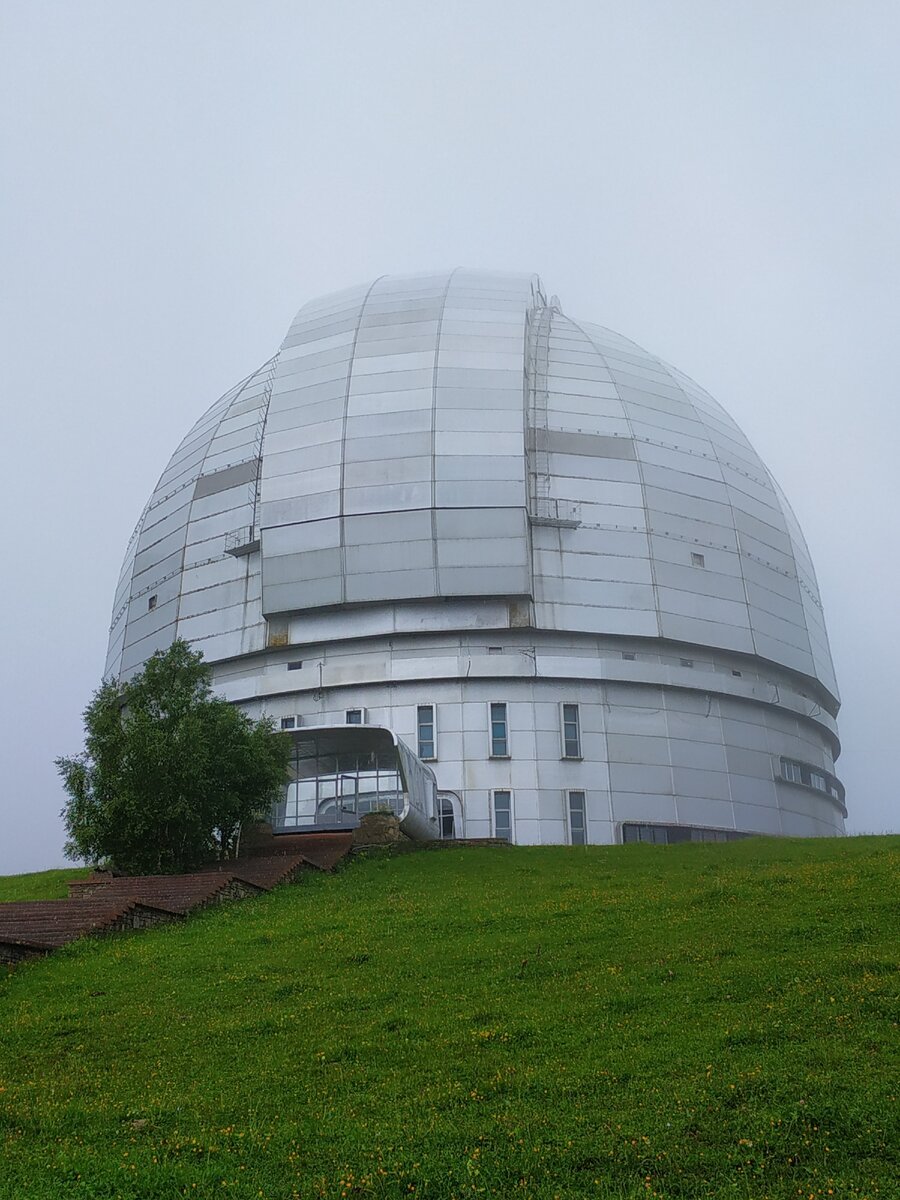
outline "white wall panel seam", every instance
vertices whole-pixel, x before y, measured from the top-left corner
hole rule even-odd
[[[140,614],[137,612],[132,613],[132,606],[137,596],[133,593],[134,572],[137,555],[136,553],[131,565],[131,583],[129,600],[123,635],[123,657],[124,655],[124,650],[129,644],[128,637],[129,627],[133,616],[137,618]],[[141,528],[138,534],[138,546],[140,541],[140,535],[143,530],[143,524],[146,519],[149,507],[144,510],[140,523]],[[168,463],[166,468],[157,484],[157,490],[161,481],[164,477],[169,468]],[[185,542],[187,535],[187,520],[186,520],[183,527],[185,534]],[[145,587],[140,594],[144,594],[149,591],[149,587]],[[217,401],[212,407],[213,409],[222,401]],[[235,392],[236,395],[240,394],[240,389],[238,388]],[[210,441],[214,432],[214,427],[213,430],[210,434]],[[177,612],[176,614],[176,628],[177,626]],[[252,378],[252,375],[247,377],[248,379]],[[176,449],[176,456],[178,452]]]
[[[659,616],[660,611],[659,594],[650,538],[649,521],[646,537],[646,551],[650,566],[652,586],[655,602],[657,633],[661,632]],[[638,454],[636,458],[641,489],[645,511],[649,513],[646,488],[643,473],[643,465]],[[580,330],[594,347],[603,365],[609,369],[604,355],[583,326],[579,323],[569,319],[570,323]],[[622,404],[622,410],[633,439],[635,432],[627,406],[623,401],[616,381],[616,390]]]
[[[732,514],[732,520],[736,535],[739,554],[738,559],[740,566],[749,630],[755,651],[757,648],[755,623],[753,619],[753,609],[751,605],[743,563],[742,539],[729,487],[728,492],[728,501]],[[715,440],[710,437],[710,442],[721,470],[723,464],[718,452],[719,448]],[[698,412],[698,418],[701,424],[705,426],[702,415]],[[677,384],[677,379],[672,375]]]
[[[437,404],[440,358],[443,328],[449,293],[455,276],[461,269],[457,267],[450,271],[446,278],[442,291],[435,335],[432,368],[430,413],[430,472],[432,567],[434,574],[435,593],[440,593],[440,580],[438,556],[437,507],[437,478],[436,445]]]
[[[346,560],[343,529],[345,510],[346,468],[348,418],[356,347],[368,304],[377,285],[386,276],[378,276],[369,286],[359,306],[353,338],[348,355],[341,428],[341,449],[338,488],[338,514],[341,518],[340,563],[340,593],[342,602],[346,600]]]
[[[251,381],[256,381],[264,371],[264,396],[267,391],[268,397],[260,406],[256,421],[255,452],[257,459],[257,469],[255,482],[248,484],[248,502],[252,505],[250,515],[251,537],[253,524],[255,524],[259,482],[262,468],[262,451],[266,421],[271,394],[271,385],[278,362],[280,350],[245,380],[222,415],[219,424],[214,431],[198,473],[198,479],[203,473],[204,468],[212,453],[218,431],[233,403],[238,403],[243,392]],[[193,516],[194,498],[192,497],[188,518],[185,528],[185,539],[182,551],[182,570],[184,571],[188,544],[190,540],[190,526]],[[178,605],[176,617],[176,631],[181,619],[181,601],[184,590],[183,585],[179,590]],[[244,563],[245,582],[248,581],[251,568],[250,557],[246,556]]]

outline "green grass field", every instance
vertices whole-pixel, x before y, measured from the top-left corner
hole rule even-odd
[[[204,913],[183,926],[81,943],[0,980],[0,1196],[22,1198],[320,1197],[697,1198],[887,1198],[900,1197],[900,1131],[898,1127],[898,836],[820,841],[767,841],[664,847],[464,849],[355,861],[333,877],[314,874],[269,896]]]
[[[55,869],[42,872],[9,876],[0,876],[0,902],[27,900],[39,900],[67,897],[67,885],[70,880],[81,878],[88,874],[88,869]]]

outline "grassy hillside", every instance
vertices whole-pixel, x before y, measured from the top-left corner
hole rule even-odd
[[[19,1198],[323,1197],[688,1198],[891,1198],[900,1195],[897,1066],[898,837],[805,842],[761,841],[669,847],[470,849],[355,862],[334,877],[311,875],[301,885],[198,917],[181,927],[81,944],[12,973],[0,986],[0,1196]]]
[[[89,873],[87,868],[77,869],[57,869],[40,872],[10,876],[0,876],[0,902],[62,898],[67,895],[68,881],[83,877]]]

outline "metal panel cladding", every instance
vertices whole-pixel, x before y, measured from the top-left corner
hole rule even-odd
[[[536,296],[536,281],[526,276],[499,276],[457,271],[443,276],[377,280],[372,285],[307,305],[299,313],[279,352],[266,431],[262,478],[263,608],[267,614],[327,605],[466,595],[530,595],[531,587],[526,505],[526,466],[523,417],[523,376],[527,313]]]
[[[758,657],[818,681],[835,697],[836,687],[815,575],[797,521],[766,468],[728,414],[696,383],[609,329],[567,317],[535,276],[458,270],[430,275],[390,277],[314,301],[300,310],[276,356],[212,407],[178,448],[142,516],[126,557],[114,608],[107,671],[128,674],[177,633],[197,643],[212,662],[266,649],[266,623],[287,614],[470,598],[511,600],[517,628],[653,639]]]

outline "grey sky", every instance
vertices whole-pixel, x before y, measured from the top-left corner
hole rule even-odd
[[[787,492],[804,529],[817,567],[843,699],[841,762],[853,831],[900,829],[896,765],[899,424],[894,361],[900,305],[900,5],[890,2],[625,0],[615,3],[369,2],[0,0],[0,271],[2,294],[3,507],[0,874],[62,864],[55,756],[81,747],[81,712],[102,672],[113,592],[127,538],[171,451],[204,407],[274,352],[301,302],[379,274],[457,265],[539,272],[570,314],[608,325],[683,369],[727,406]]]

